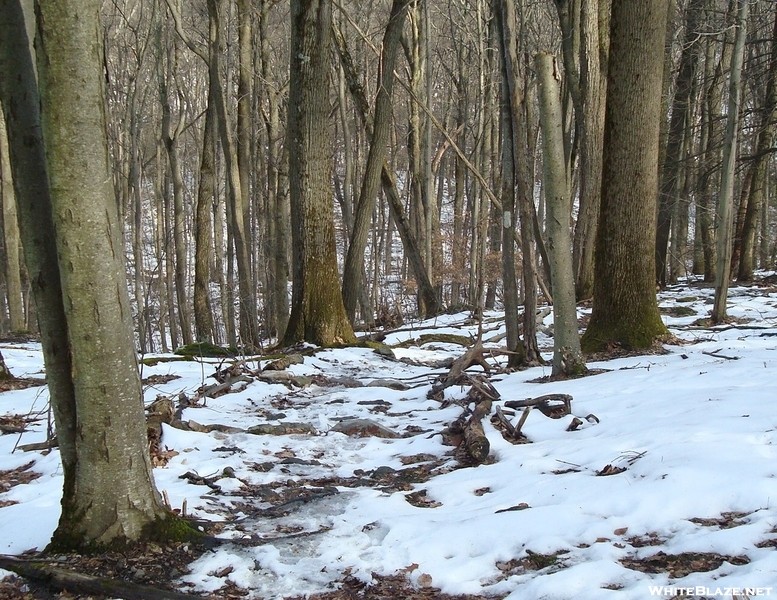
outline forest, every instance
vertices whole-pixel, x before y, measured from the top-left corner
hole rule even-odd
[[[599,215],[609,36],[609,2],[573,0],[510,2],[454,1],[337,3],[328,22],[307,24],[332,30],[321,60],[318,85],[328,90],[320,112],[326,198],[319,199],[323,218],[333,220],[335,253],[348,322],[360,329],[395,323],[405,314],[433,315],[451,307],[482,309],[505,303],[532,304],[552,297],[552,182],[543,173],[543,163],[558,175],[571,217],[572,276],[578,301],[593,298],[594,249]],[[139,352],[167,351],[194,341],[253,348],[284,336],[292,304],[291,283],[299,257],[296,228],[308,225],[292,202],[296,171],[290,116],[304,97],[289,86],[290,9],[289,2],[116,2],[102,3],[106,121],[111,180],[122,226],[135,330]],[[734,186],[727,203],[733,213],[731,275],[739,281],[751,281],[754,269],[773,266],[775,247],[769,199],[775,104],[774,3],[750,2],[742,58],[734,56],[739,3],[708,0],[670,2],[663,34],[662,81],[639,104],[660,103],[657,217],[644,225],[655,230],[657,283],[663,286],[691,273],[715,281],[719,203],[724,188]],[[1,325],[5,332],[35,329],[35,312],[17,230],[8,149],[3,150],[4,238]],[[550,155],[543,145],[539,99],[542,78],[534,56],[549,52],[560,88],[561,156]],[[734,143],[732,176],[724,169],[724,148]],[[285,341],[312,337],[295,330]],[[737,120],[727,119],[736,100]],[[516,279],[518,292],[503,281]]]
[[[366,2],[345,0],[0,0],[0,190],[2,226],[0,253],[0,334],[40,338],[64,478],[61,515],[49,551],[80,551],[148,539],[199,540],[202,535],[164,503],[154,483],[138,362],[158,353],[247,357],[294,350],[372,345],[379,351],[388,331],[411,321],[469,312],[480,325],[475,342],[447,374],[447,388],[472,365],[487,366],[482,343],[485,313],[503,310],[504,332],[498,341],[508,370],[549,365],[551,379],[588,375],[587,361],[612,352],[651,352],[672,338],[659,308],[658,293],[680,282],[697,281],[714,289],[709,325],[737,323],[728,312],[729,285],[750,283],[777,264],[777,215],[773,201],[775,127],[777,120],[777,3],[761,0],[384,0]],[[538,336],[545,307],[552,307],[552,359],[543,358]],[[468,382],[487,397],[490,384]],[[581,327],[578,309],[591,307]]]

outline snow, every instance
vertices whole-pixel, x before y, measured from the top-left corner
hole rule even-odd
[[[221,538],[262,540],[262,544],[225,544],[204,554],[179,581],[201,591],[217,591],[227,580],[265,599],[326,591],[347,573],[368,582],[374,574],[406,573],[411,583],[439,587],[444,593],[498,595],[510,598],[647,598],[651,586],[768,588],[777,596],[777,551],[755,544],[777,538],[777,399],[773,370],[777,361],[777,294],[761,288],[735,287],[729,291],[729,315],[748,320],[733,326],[702,328],[691,324],[709,313],[712,291],[682,284],[659,296],[661,307],[692,307],[696,315],[663,318],[682,344],[666,346],[668,354],[636,356],[589,364],[606,372],[575,380],[541,384],[532,381],[551,373],[548,366],[491,377],[504,402],[553,393],[572,394],[572,413],[585,421],[578,431],[567,431],[572,415],[554,421],[533,410],[523,428],[531,443],[512,445],[486,420],[492,462],[460,469],[439,434],[463,409],[454,402],[444,407],[425,396],[433,379],[447,369],[388,360],[365,348],[320,351],[288,370],[297,375],[355,378],[364,384],[385,379],[399,380],[412,387],[403,391],[381,387],[312,386],[301,389],[257,382],[185,411],[184,420],[246,428],[262,423],[296,422],[312,424],[318,433],[271,436],[221,432],[197,433],[164,426],[163,445],[179,454],[154,472],[157,483],[175,509],[185,504],[196,518],[225,522]],[[36,414],[40,418],[24,435],[0,435],[0,472],[32,462],[41,477],[0,494],[0,514],[0,553],[15,554],[46,546],[58,518],[62,480],[58,453],[19,452],[15,446],[44,440],[47,424],[45,387],[0,393],[0,415]],[[245,490],[281,483],[310,487],[313,479],[368,477],[378,468],[405,469],[402,457],[439,458],[433,478],[400,491],[381,485],[347,487],[341,485],[278,516],[256,516],[273,504]],[[646,558],[661,551],[670,554],[710,552],[750,559],[745,565],[722,564],[719,568],[674,579],[667,573],[645,573],[625,567],[622,559]],[[177,374],[181,378],[147,388],[146,400],[192,392],[212,379],[220,360],[164,363],[143,367],[143,376]],[[415,323],[387,336],[386,344],[397,344],[434,332],[476,337],[478,325],[460,313]],[[402,435],[410,425],[415,435],[393,439],[348,437],[330,429],[346,418],[369,418]],[[30,343],[1,346],[8,365],[15,375],[41,377],[40,346]],[[458,344],[431,343],[394,349],[397,358],[434,362],[464,353]],[[218,491],[179,477],[188,472],[213,478],[229,467],[236,475],[215,480]],[[537,569],[520,565],[533,554],[557,555],[557,563]],[[504,331],[498,312],[485,318],[484,340]],[[726,513],[742,514],[730,528],[690,520],[717,519]],[[412,506],[406,495],[425,489],[430,506]],[[446,389],[446,400],[461,400],[468,390],[456,387]],[[612,476],[596,476],[607,464],[625,469]],[[539,344],[549,353],[553,341],[543,334]],[[387,410],[374,410],[379,400]]]

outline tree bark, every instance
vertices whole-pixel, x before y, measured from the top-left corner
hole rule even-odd
[[[516,43],[521,36],[516,30],[518,20],[514,0],[498,0],[501,43],[504,60],[504,76],[506,81],[510,106],[512,138],[511,139],[515,178],[515,189],[517,209],[520,220],[520,241],[522,254],[523,318],[523,356],[518,360],[526,365],[534,365],[541,361],[536,335],[537,277],[535,259],[533,209],[533,198],[529,183],[532,179],[527,147],[528,141],[526,121],[526,93],[519,69],[519,57]]]
[[[4,25],[6,34],[0,37],[0,95],[6,120],[15,193],[19,201],[19,223],[33,294],[37,309],[46,374],[59,444],[64,478],[62,503],[65,510],[72,503],[77,459],[76,436],[77,415],[66,319],[57,254],[56,237],[45,152],[40,126],[40,109],[38,85],[25,23],[25,16],[18,0],[0,0],[0,20]]]
[[[352,342],[356,340],[344,309],[338,275],[330,187],[331,155],[329,144],[329,59],[332,35],[332,0],[291,0],[291,54],[288,122],[289,174],[292,212],[293,268],[292,311],[282,344],[290,345],[302,340],[325,346]]]
[[[379,73],[380,77],[375,101],[372,136],[360,194],[355,208],[353,226],[344,266],[342,290],[344,306],[350,321],[354,323],[362,282],[362,273],[368,229],[381,183],[381,174],[389,141],[392,116],[392,96],[395,64],[401,45],[401,36],[409,4],[413,0],[394,0],[383,39]]]
[[[596,247],[593,307],[590,323],[581,341],[583,350],[589,352],[606,349],[613,344],[631,348],[648,348],[657,337],[666,332],[656,303],[654,258],[659,134],[665,27],[668,7],[666,0],[646,0],[642,2],[614,0],[612,7],[602,190],[602,201]]]
[[[20,236],[17,215],[17,203],[13,187],[8,142],[6,132],[5,117],[0,110],[0,157],[2,189],[2,214],[3,231],[6,254],[6,269],[5,276],[7,288],[9,327],[11,332],[19,332],[25,330],[25,324],[22,291],[20,255]]]
[[[729,94],[726,137],[724,142],[721,187],[717,209],[717,233],[715,295],[711,318],[713,322],[720,323],[727,318],[726,306],[730,275],[732,243],[733,215],[733,205],[736,153],[739,124],[742,86],[741,80],[749,6],[749,0],[739,0],[736,22],[736,31],[729,83]]]
[[[431,282],[418,242],[408,218],[406,217],[400,194],[393,175],[385,159],[381,171],[381,186],[386,197],[403,246],[404,251],[414,275],[419,289],[419,293],[423,298],[424,316],[429,317],[440,313],[442,309],[438,296]],[[351,56],[343,37],[337,28],[333,28],[333,33],[341,63],[345,72],[346,79],[356,110],[369,137],[372,133],[372,123],[369,117],[369,105]]]
[[[571,203],[570,185],[566,167],[563,136],[563,118],[560,100],[560,92],[554,56],[548,54],[537,54],[535,58],[535,67],[538,74],[543,147],[543,166],[545,195],[548,207],[547,229],[553,301],[554,325],[554,353],[552,375],[577,375],[586,369],[580,345],[575,298],[574,276],[571,249],[570,223]]]
[[[100,0],[40,0],[38,7],[38,64],[41,95],[42,132],[44,136],[67,327],[75,397],[76,463],[72,490],[66,490],[60,522],[52,540],[54,547],[71,548],[142,539],[152,523],[169,517],[154,484],[148,452],[140,381],[132,333],[132,318],[125,274],[123,241],[110,174],[106,134],[103,45],[100,33]]]
[[[205,117],[204,130],[194,232],[195,240],[194,310],[196,338],[198,342],[213,342],[213,316],[210,298],[210,269],[213,241],[211,230],[211,214],[216,190],[215,173],[214,128],[212,97],[209,93]]]

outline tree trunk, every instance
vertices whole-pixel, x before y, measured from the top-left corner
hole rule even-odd
[[[555,57],[549,54],[537,54],[534,59],[539,81],[540,111],[543,142],[543,166],[545,194],[548,207],[547,230],[550,259],[554,322],[554,342],[553,375],[577,375],[586,369],[580,345],[575,298],[574,277],[571,250],[570,222],[571,204],[570,185],[566,167],[563,134],[563,119],[555,61]]]
[[[606,349],[613,344],[631,348],[648,348],[656,337],[666,332],[656,302],[654,261],[659,132],[665,28],[668,7],[666,0],[646,0],[642,2],[614,0],[612,7],[602,190],[602,201],[596,247],[593,310],[589,325],[581,341],[583,350],[589,352]]]
[[[501,145],[501,181],[502,225],[501,230],[502,252],[502,275],[503,301],[505,313],[506,339],[507,348],[509,352],[508,366],[512,368],[519,367],[524,363],[525,355],[519,330],[519,298],[515,262],[515,236],[516,228],[515,199],[516,191],[515,152],[512,108],[507,70],[510,64],[506,58],[505,49],[506,41],[503,36],[500,40],[502,47],[501,69],[502,69],[500,105]],[[500,18],[504,19],[504,14],[500,12]]]
[[[195,239],[194,312],[196,337],[198,342],[213,342],[213,316],[210,298],[210,269],[213,240],[211,232],[211,214],[216,190],[215,173],[214,126],[212,96],[209,94],[205,117],[199,185],[196,206],[196,214],[194,231]]]
[[[358,301],[362,286],[362,274],[368,229],[381,183],[381,173],[390,136],[392,117],[392,95],[395,64],[401,45],[401,37],[408,6],[412,0],[394,0],[382,44],[380,75],[375,102],[372,137],[360,194],[354,212],[354,221],[344,267],[342,290],[344,306],[349,319],[354,323]]]
[[[767,178],[769,162],[777,131],[777,11],[775,17],[765,99],[761,110],[761,120],[755,150],[755,158],[751,167],[752,177],[750,178],[749,195],[743,228],[740,260],[737,280],[742,281],[752,281],[756,260],[756,236],[757,222],[767,195]]]
[[[600,207],[603,139],[609,46],[609,26],[610,0],[581,0],[581,43],[580,78],[582,109],[580,140],[580,207],[575,229],[573,249],[573,262],[576,280],[576,297],[581,300],[591,298],[593,294],[594,270],[594,251]]]
[[[679,201],[678,194],[682,187],[680,182],[685,134],[690,114],[695,69],[698,62],[699,26],[705,0],[691,0],[686,9],[685,18],[685,35],[678,73],[676,79],[676,89],[672,105],[671,118],[667,135],[666,150],[662,167],[658,203],[659,203],[655,253],[657,282],[662,287],[666,287],[668,266],[667,259],[672,221],[672,215],[676,210],[676,205]]]
[[[268,278],[270,282],[269,298],[265,297],[268,307],[268,334],[277,338],[285,331],[288,319],[289,298],[288,292],[289,269],[287,252],[289,233],[289,220],[288,197],[283,191],[280,166],[283,161],[279,151],[279,142],[281,135],[279,96],[280,92],[274,86],[266,85],[267,107],[265,125],[267,136],[267,215],[267,238]],[[260,0],[260,37],[261,73],[266,82],[272,81],[272,71],[267,20],[270,7],[267,0]]]
[[[9,321],[10,332],[19,332],[25,329],[20,262],[20,236],[17,215],[17,204],[14,192],[6,130],[5,117],[0,110],[0,157],[2,189],[2,214],[3,231],[6,254],[6,278]]]
[[[729,82],[729,94],[726,136],[724,144],[721,189],[717,209],[717,234],[715,294],[711,320],[718,324],[727,318],[726,305],[730,275],[733,221],[733,204],[736,152],[741,100],[741,75],[743,62],[749,7],[749,0],[739,0],[736,23],[737,26]]]
[[[62,506],[70,506],[75,488],[75,473],[77,461],[76,436],[77,417],[75,392],[71,375],[72,366],[57,253],[56,237],[45,152],[41,131],[38,84],[25,25],[25,16],[18,0],[0,0],[0,20],[4,28],[4,35],[0,36],[0,96],[6,121],[13,180],[16,196],[20,200],[18,208],[20,232],[36,305],[50,398],[56,426],[64,477]]]
[[[141,539],[153,523],[169,516],[155,487],[148,454],[141,387],[132,332],[133,327],[124,264],[124,246],[110,174],[106,134],[103,45],[100,33],[100,0],[40,0],[37,10],[40,45],[36,45],[41,91],[42,130],[45,142],[71,360],[76,404],[76,461],[72,494],[63,499],[63,512],[52,542],[55,547],[75,548]]]
[[[289,174],[292,211],[293,271],[292,311],[282,344],[290,345],[302,340],[324,346],[353,342],[355,338],[344,309],[338,276],[330,184],[331,154],[329,143],[329,59],[332,35],[332,0],[291,0],[291,55],[288,121]]]
[[[407,218],[395,180],[385,160],[381,172],[381,181],[382,189],[386,197],[404,249],[405,255],[412,269],[420,294],[423,298],[424,315],[428,317],[441,313],[442,308],[429,276],[417,239]],[[369,105],[351,56],[342,35],[337,28],[333,28],[333,33],[341,63],[343,67],[350,92],[354,101],[355,108],[369,137],[372,133],[372,124],[369,118]]]
[[[184,188],[182,169],[179,158],[178,138],[183,129],[183,114],[179,115],[178,124],[172,125],[172,104],[169,86],[164,74],[160,72],[160,93],[163,111],[162,124],[162,135],[167,152],[173,190],[172,205],[173,243],[175,260],[174,267],[173,285],[177,306],[182,342],[185,345],[192,343],[192,338],[186,280],[187,266],[187,246],[185,237]],[[177,67],[174,63],[168,70],[168,76],[173,77]]]
[[[522,36],[516,31],[517,17],[514,0],[498,0],[501,22],[501,44],[505,63],[504,67],[510,105],[513,154],[517,208],[520,219],[520,236],[522,255],[522,278],[524,306],[523,323],[524,338],[523,343],[524,350],[522,362],[527,365],[533,365],[541,361],[536,334],[537,278],[535,258],[533,210],[533,198],[529,181],[533,180],[529,163],[527,146],[528,142],[526,119],[526,101],[524,84],[519,71],[519,57],[516,42]]]

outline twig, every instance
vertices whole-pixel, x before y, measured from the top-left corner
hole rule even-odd
[[[736,356],[729,356],[720,354],[721,349],[710,351],[703,351],[702,354],[716,358],[728,360],[738,360],[742,357]]]

